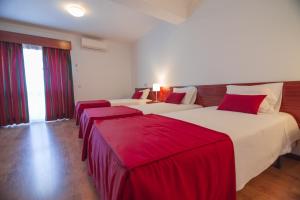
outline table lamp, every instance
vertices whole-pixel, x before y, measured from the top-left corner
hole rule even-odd
[[[160,84],[156,83],[154,83],[153,86],[152,91],[154,91],[156,95],[155,101],[157,102],[158,101],[157,97],[158,99],[157,95],[160,90]]]

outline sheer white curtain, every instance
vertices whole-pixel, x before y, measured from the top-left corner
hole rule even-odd
[[[34,45],[27,44],[23,44],[23,51],[25,70],[27,89],[28,100],[29,112],[30,122],[34,122],[45,121],[45,98],[44,83],[43,60],[42,47]]]

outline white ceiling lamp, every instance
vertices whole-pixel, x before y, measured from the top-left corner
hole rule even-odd
[[[76,17],[80,17],[84,16],[85,12],[85,9],[79,5],[75,4],[71,4],[66,6],[66,10],[73,16]]]

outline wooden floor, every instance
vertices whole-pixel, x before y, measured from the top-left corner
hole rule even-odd
[[[78,129],[75,125],[74,121],[60,121],[62,122],[40,123],[20,126],[13,128],[0,128],[0,199],[5,199],[12,200],[16,199],[45,200],[64,199],[81,200],[79,199],[91,200],[99,198],[94,186],[87,174],[86,163],[81,161],[80,157],[81,149],[81,140],[77,138]],[[286,158],[283,161],[283,168],[280,170],[272,167],[267,170],[249,183],[242,191],[238,192],[238,200],[300,200],[300,162]]]

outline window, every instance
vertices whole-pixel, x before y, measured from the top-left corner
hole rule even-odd
[[[45,121],[45,96],[44,83],[43,60],[43,54],[41,46],[23,44],[23,52],[25,69],[28,101],[29,112],[30,122],[34,122]]]

